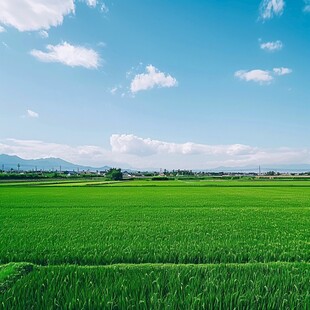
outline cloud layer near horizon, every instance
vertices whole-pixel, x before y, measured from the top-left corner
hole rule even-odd
[[[132,135],[120,134],[113,134],[110,138],[110,143],[112,148],[112,152],[129,154],[141,156],[145,156],[157,154],[167,154],[196,155],[200,154],[209,155],[240,155],[253,153],[256,149],[249,146],[240,144],[226,145],[212,145],[200,144],[189,142],[181,144],[165,142],[157,140],[153,140],[149,138],[145,139]]]
[[[301,163],[310,164],[310,149],[279,148],[269,149],[264,149],[247,145],[240,144],[224,145],[215,145],[199,144],[191,142],[183,143],[168,142],[124,134],[113,134],[110,138],[110,143],[111,149],[106,149],[100,146],[88,145],[72,146],[64,144],[51,143],[35,140],[30,140],[8,139],[0,141],[0,154],[16,155],[26,159],[32,159],[52,157],[57,157],[76,164],[92,166],[98,167],[106,165],[111,165],[126,168],[132,167],[139,169],[158,168],[163,167],[169,169],[212,169],[220,166],[233,167],[288,164]]]

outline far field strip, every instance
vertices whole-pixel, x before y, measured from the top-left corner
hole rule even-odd
[[[220,180],[216,179],[206,180],[170,180],[164,181],[142,180],[133,180],[113,181],[91,180],[42,180],[36,182],[30,181],[0,182],[0,187],[73,187],[136,187],[140,188],[145,187],[168,187],[172,188],[177,187],[230,187],[310,187],[310,178],[308,179],[303,178],[294,180],[287,179],[265,180],[258,179],[248,180]]]

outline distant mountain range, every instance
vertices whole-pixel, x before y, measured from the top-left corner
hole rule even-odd
[[[20,170],[48,170],[67,171],[65,170],[71,171],[75,170],[75,171],[79,170],[81,171],[85,170],[94,171],[99,170],[97,171],[102,171],[106,170],[110,168],[109,166],[97,167],[78,165],[68,162],[59,158],[52,158],[32,159],[26,160],[14,155],[13,156],[9,155],[2,154],[0,157],[0,169],[9,170],[13,169],[18,171],[18,164]]]
[[[10,155],[0,154],[0,169],[9,170],[13,169],[16,170],[18,169],[18,164],[20,170],[54,170],[71,171],[75,170],[86,171],[102,171],[106,170],[110,168],[109,166],[95,167],[79,165],[71,163],[59,158],[52,158],[32,159],[26,160],[14,155]],[[291,165],[267,165],[261,166],[261,171],[262,173],[270,171],[283,172],[310,172],[310,164],[293,164]],[[219,167],[212,169],[204,169],[200,170],[196,169],[193,171],[218,172],[242,172],[246,173],[253,172],[258,172],[259,168],[251,166],[247,166],[243,167]],[[128,171],[137,171],[142,169],[125,169]],[[157,171],[160,169],[148,169],[151,171]]]

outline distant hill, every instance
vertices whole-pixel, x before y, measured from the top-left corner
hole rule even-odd
[[[9,170],[13,169],[16,170],[18,169],[18,165],[20,165],[20,170],[58,170],[67,171],[65,170],[71,171],[75,170],[75,171],[79,170],[81,171],[85,170],[95,171],[97,170],[102,171],[111,168],[107,166],[99,167],[94,167],[88,166],[78,165],[71,163],[59,158],[50,158],[34,159],[26,160],[14,155],[8,155],[2,154],[0,157],[0,169]]]
[[[108,170],[111,166],[96,167],[86,166],[74,164],[59,158],[52,158],[32,159],[26,160],[14,155],[10,155],[0,154],[0,170],[4,165],[4,170],[18,169],[18,163],[20,166],[20,170],[55,170],[70,171],[76,170],[84,171],[82,170],[97,171],[101,171]],[[286,172],[290,173],[297,172],[310,172],[310,164],[293,164],[291,165],[261,165],[261,172],[264,173],[269,171],[273,171],[285,173]],[[219,167],[211,169],[196,169],[193,171],[218,172],[241,172],[245,173],[254,172],[258,173],[258,166],[245,166],[243,167]],[[126,169],[122,169],[130,172],[135,171],[141,170],[141,169],[130,168]],[[144,171],[157,171],[160,169],[142,169]]]

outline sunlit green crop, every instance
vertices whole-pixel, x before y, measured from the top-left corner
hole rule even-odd
[[[27,309],[31,302],[40,308],[57,309],[56,304],[62,309],[93,309],[103,308],[123,309],[128,307],[132,309],[175,309],[179,303],[182,309],[202,308],[293,309],[305,309],[309,300],[310,224],[310,182],[304,181],[170,181],[163,183],[148,181],[112,183],[77,183],[47,184],[1,185],[0,192],[0,264],[15,262],[29,262],[37,265],[36,269],[12,285],[0,298],[3,309]]]

